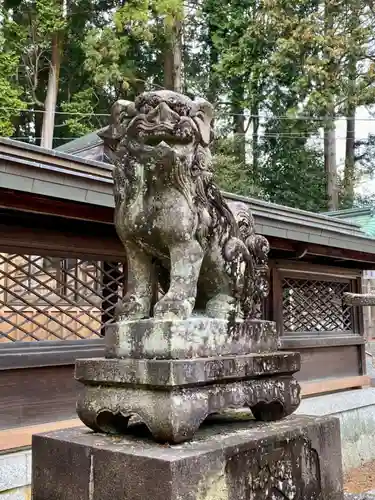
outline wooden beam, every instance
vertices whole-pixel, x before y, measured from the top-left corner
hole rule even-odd
[[[1,188],[0,191],[0,207],[20,211],[37,213],[49,215],[60,216],[67,218],[82,220],[87,220],[104,223],[113,224],[114,214],[113,208],[107,207],[102,207],[90,204],[65,200],[60,200],[56,198],[17,191]]]
[[[116,233],[114,225],[90,221],[86,221],[55,216],[35,214],[12,210],[0,209],[1,218],[0,227],[0,246],[2,252],[16,252],[29,254],[57,256],[65,257],[69,255],[71,257],[99,258],[99,260],[125,260],[125,250]]]
[[[361,263],[374,264],[375,262],[375,253],[371,253],[353,250],[338,248],[325,245],[312,244],[308,243],[305,247],[307,251],[302,261],[304,260],[308,261],[312,257],[323,257],[336,262],[340,261],[343,263],[349,261],[356,262],[359,268]],[[267,236],[272,250],[275,251],[277,250],[290,253],[292,258],[296,255],[301,247],[301,242],[271,236]]]
[[[315,244],[310,244],[308,247],[308,253],[312,255],[324,256],[331,258],[340,259],[343,261],[351,260],[352,261],[362,262],[375,263],[375,253],[370,253],[359,251],[339,248],[327,246],[323,246]]]
[[[113,208],[100,206],[72,201],[65,201],[50,197],[0,188],[0,207],[11,209],[22,212],[29,212],[52,215],[72,219],[94,221],[113,225],[113,221],[114,217]],[[375,263],[375,252],[371,254],[364,252],[354,251],[321,245],[303,244],[301,247],[301,242],[274,237],[268,237],[271,248],[271,257],[279,257],[276,252],[282,252],[283,257],[294,259],[298,256],[303,248],[304,255],[301,261],[308,261],[314,258],[324,258],[336,262],[340,261],[348,266],[348,261],[360,268],[367,268]]]
[[[329,379],[316,382],[300,382],[301,388],[302,397],[305,397],[343,390],[353,388],[366,387],[370,386],[370,377],[365,375],[361,376],[356,376],[333,379]]]
[[[308,262],[282,259],[272,259],[272,265],[276,267],[280,272],[287,273],[291,273],[295,274],[301,272],[304,274],[326,275],[339,278],[350,279],[355,279],[362,276],[362,272],[358,269],[353,269],[339,266],[337,263],[334,265],[320,264],[316,264]]]
[[[54,431],[69,428],[83,426],[83,423],[78,419],[72,419],[61,421],[51,422],[32,426],[10,429],[4,431],[0,431],[0,452],[5,451],[23,448],[31,446],[32,436],[34,434]]]

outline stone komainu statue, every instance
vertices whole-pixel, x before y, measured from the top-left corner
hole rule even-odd
[[[143,92],[134,102],[118,100],[112,108],[111,123],[101,135],[112,155],[115,198],[115,223],[118,234],[126,249],[128,261],[128,290],[117,310],[122,318],[139,319],[153,316],[159,318],[188,318],[195,311],[210,317],[252,319],[258,316],[262,299],[268,295],[267,259],[269,244],[265,238],[255,234],[253,218],[246,204],[235,202],[227,204],[213,180],[211,155],[209,146],[213,138],[213,108],[206,100],[192,100],[186,96],[170,91]],[[164,294],[161,299],[157,291],[161,288]]]
[[[279,342],[275,322],[259,319],[259,307],[268,290],[267,269],[268,241],[254,232],[254,222],[246,204],[226,202],[213,181],[209,146],[212,139],[212,107],[207,101],[197,100],[169,91],[143,93],[133,102],[119,101],[113,106],[110,126],[101,134],[108,146],[114,165],[115,221],[117,232],[126,249],[128,261],[128,290],[118,308],[118,319],[105,327],[105,358],[77,359],[75,377],[84,385],[77,402],[77,412],[82,421],[95,432],[124,433],[130,418],[135,415],[147,425],[155,439],[161,442],[180,443],[192,438],[206,417],[229,408],[249,407],[256,420],[277,420],[293,412],[300,403],[300,387],[292,375],[301,368],[299,353],[278,352]]]

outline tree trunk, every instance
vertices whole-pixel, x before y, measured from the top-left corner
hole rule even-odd
[[[349,60],[349,65],[348,69],[349,77],[349,81],[346,112],[346,141],[345,162],[343,188],[343,204],[345,208],[350,208],[353,206],[354,198],[355,176],[355,125],[356,103],[354,99],[355,95],[356,73],[356,60],[353,55]],[[351,25],[358,22],[356,17],[354,21],[351,21]],[[354,29],[355,26],[350,26]]]
[[[53,36],[52,43],[52,55],[49,73],[47,92],[45,102],[45,107],[43,117],[42,135],[41,142],[41,146],[45,148],[52,149],[54,132],[55,115],[57,99],[61,58],[59,38],[58,34]]]
[[[345,164],[344,172],[343,193],[343,201],[346,208],[352,208],[354,199],[355,175],[355,112],[356,110],[355,105],[351,105],[346,121],[346,141]]]
[[[327,123],[324,128],[324,161],[326,178],[327,194],[327,207],[330,212],[338,209],[338,200],[337,177],[336,148],[336,127],[333,119]]]
[[[252,127],[252,172],[254,184],[258,185],[259,179],[259,120],[259,107],[258,102],[252,106],[251,111],[252,119],[251,117]]]
[[[245,129],[245,120],[244,111],[242,107],[234,106],[232,108],[234,114],[233,119],[233,129],[235,141],[235,154],[239,162],[244,163],[246,162],[246,152]]]
[[[337,169],[336,150],[336,136],[335,113],[335,106],[334,97],[326,104],[325,114],[330,118],[324,122],[324,161],[326,181],[327,207],[330,212],[338,209]],[[324,30],[326,36],[330,35],[334,25],[333,18],[333,11],[334,7],[329,0],[324,0]],[[329,73],[334,72],[331,55],[328,51],[324,56],[327,60],[327,72]],[[329,88],[329,80],[324,82],[325,87]]]
[[[44,112],[36,112],[34,116],[35,116],[34,120],[35,134],[35,142],[38,146],[39,145],[41,144],[42,126],[43,122],[43,118]]]
[[[182,25],[181,21],[176,19],[174,22],[169,34],[169,39],[167,40],[164,58],[164,88],[178,92],[182,92]]]
[[[245,120],[243,103],[244,97],[244,92],[242,84],[238,80],[234,79],[232,82],[232,103],[231,108],[233,119],[232,121],[233,125],[233,130],[235,143],[234,146],[235,154],[237,158],[240,163],[246,163],[246,149],[245,132],[246,134],[245,125]]]
[[[216,32],[216,28],[210,23],[210,16],[208,19],[208,34],[207,38],[206,43],[209,48],[209,79],[208,84],[207,97],[210,103],[214,105],[218,99],[219,95],[219,91],[220,85],[218,76],[215,70],[215,66],[218,62],[219,58],[219,53],[213,42],[214,37]]]

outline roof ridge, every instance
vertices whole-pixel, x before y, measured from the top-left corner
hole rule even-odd
[[[369,206],[367,207],[362,207],[345,209],[337,210],[338,211],[319,212],[323,215],[333,217],[337,217],[343,215],[353,215],[366,214],[370,214],[374,213],[374,207]]]

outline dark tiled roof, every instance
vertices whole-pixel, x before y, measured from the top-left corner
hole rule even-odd
[[[73,154],[77,154],[85,150],[93,148],[99,146],[103,144],[103,140],[96,134],[102,130],[103,129],[101,129],[81,137],[68,142],[53,149],[57,151]]]
[[[362,230],[367,235],[375,240],[375,211],[373,207],[366,207],[364,208],[355,208],[336,211],[324,213],[324,214],[338,219],[345,220],[357,224]]]

